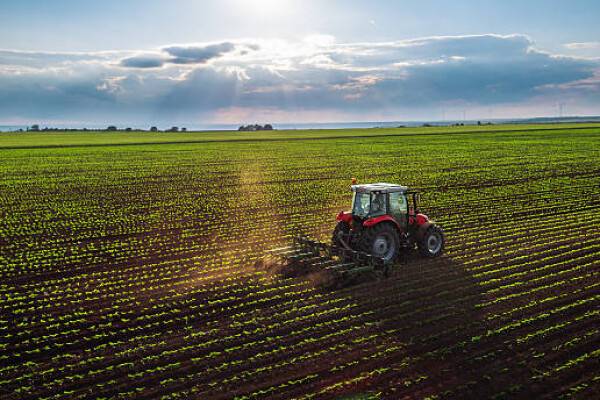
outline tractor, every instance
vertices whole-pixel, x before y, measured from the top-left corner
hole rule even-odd
[[[443,230],[425,215],[419,212],[418,202],[420,195],[404,186],[385,183],[377,183],[362,185],[352,184],[352,210],[339,213],[336,218],[338,222],[332,236],[332,245],[367,253],[380,258],[386,263],[393,263],[402,250],[410,250],[416,246],[422,256],[433,258],[442,254],[445,242]]]
[[[312,240],[304,236],[295,238],[293,245],[270,250],[262,263],[272,266],[288,275],[297,275],[305,273],[320,273],[328,276],[324,281],[330,283],[343,282],[365,272],[372,272],[381,277],[389,277],[390,270],[400,254],[416,248],[423,257],[431,258],[440,256],[444,250],[445,238],[442,228],[418,210],[419,193],[404,186],[386,183],[379,183],[359,185],[354,178],[351,185],[352,195],[352,211],[342,211],[336,216],[337,224],[332,235],[331,244]]]

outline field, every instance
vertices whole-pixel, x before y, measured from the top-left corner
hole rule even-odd
[[[257,133],[0,133],[0,397],[4,399],[160,398],[165,399],[285,399],[600,398],[600,125],[563,125],[419,128]],[[362,182],[380,181],[406,184],[422,191],[422,210],[444,227],[448,239],[446,255],[431,261],[409,255],[386,281],[364,277],[364,281],[343,289],[325,290],[302,278],[287,278],[261,267],[260,261],[266,250],[287,244],[298,232],[326,240],[335,224],[335,213],[349,207],[351,176]]]

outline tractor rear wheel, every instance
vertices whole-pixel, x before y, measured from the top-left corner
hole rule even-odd
[[[442,254],[444,247],[445,243],[445,239],[443,231],[439,226],[435,225],[430,225],[427,229],[425,233],[418,241],[418,246],[420,254],[424,257],[434,258]]]
[[[393,264],[399,253],[399,245],[398,232],[395,227],[387,223],[381,223],[366,230],[361,241],[361,250],[374,256],[382,258],[386,264]]]

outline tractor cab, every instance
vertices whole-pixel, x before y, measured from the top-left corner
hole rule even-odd
[[[352,209],[351,214],[352,218],[358,222],[365,222],[377,218],[385,216],[391,217],[399,229],[405,232],[409,230],[409,225],[414,225],[418,215],[422,216],[418,219],[428,218],[424,215],[419,213],[418,208],[418,201],[419,197],[417,192],[409,190],[406,186],[384,183],[375,183],[377,184],[359,185],[352,185]]]
[[[374,183],[370,184],[352,184],[352,208],[350,212],[340,212],[337,217],[338,224],[332,238],[334,245],[349,249],[359,250],[378,256],[390,263],[395,259],[401,248],[412,248],[416,244],[424,256],[435,257],[441,254],[444,244],[444,236],[441,228],[419,211],[418,203],[419,199],[419,194],[405,186],[387,183]]]

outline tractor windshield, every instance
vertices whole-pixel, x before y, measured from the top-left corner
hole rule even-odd
[[[368,216],[371,217],[385,214],[385,195],[380,193],[368,193],[354,192],[352,210],[353,215],[363,218]]]
[[[355,192],[353,198],[353,204],[352,211],[353,215],[363,218],[367,216],[369,212],[370,204],[370,194],[368,193]]]

